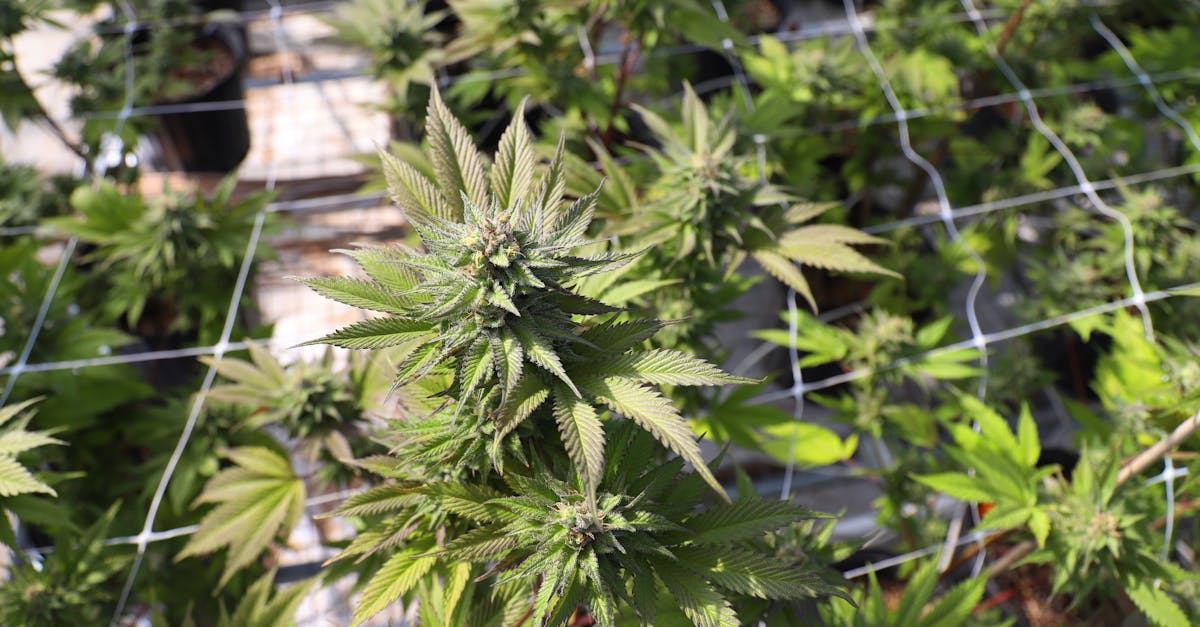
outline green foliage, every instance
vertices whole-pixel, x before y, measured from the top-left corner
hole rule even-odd
[[[1153,623],[1160,625],[1181,625],[1189,623],[1177,602],[1169,595],[1173,584],[1191,576],[1178,566],[1161,560],[1157,553],[1157,539],[1141,513],[1145,505],[1137,504],[1143,497],[1133,493],[1133,488],[1121,488],[1117,482],[1118,466],[1108,455],[1097,459],[1091,450],[1085,448],[1070,483],[1051,484],[1049,513],[1053,530],[1043,550],[1033,553],[1027,560],[1034,562],[1051,561],[1057,565],[1054,582],[1055,591],[1069,589],[1078,603],[1096,594],[1107,594],[1114,585],[1123,589]],[[1094,458],[1102,465],[1093,465]]]
[[[769,547],[747,545],[811,513],[790,504],[747,497],[696,513],[703,482],[725,496],[680,413],[656,386],[691,386],[741,382],[707,362],[677,350],[643,347],[666,323],[634,316],[576,291],[581,279],[620,268],[634,253],[604,251],[586,237],[600,190],[564,202],[563,142],[549,162],[541,166],[520,112],[504,133],[494,163],[489,164],[435,93],[427,117],[433,180],[412,165],[385,154],[383,160],[392,198],[407,214],[426,252],[399,247],[350,252],[370,279],[313,279],[305,282],[325,296],[385,314],[330,334],[319,341],[350,348],[404,347],[393,385],[416,399],[413,417],[395,422],[395,457],[366,458],[358,463],[396,481],[348,499],[338,513],[373,521],[341,555],[376,564],[354,616],[357,625],[396,600],[416,595],[433,605],[426,612],[444,621],[471,616],[481,624],[510,624],[517,613],[557,625],[582,607],[606,625],[626,606],[646,624],[654,622],[659,586],[686,618],[696,625],[737,624],[737,598],[793,600],[837,592],[837,586],[768,556]],[[678,458],[656,465],[655,439]],[[685,461],[696,469],[671,490]],[[420,403],[420,395],[445,396],[444,402]],[[546,428],[559,432],[557,442],[543,437]],[[467,590],[469,579],[489,585]],[[491,601],[480,601],[490,587]]]
[[[775,329],[756,331],[755,336],[776,344],[794,347],[803,352],[797,364],[804,368],[833,363],[842,364],[849,371],[861,372],[863,376],[852,383],[852,395],[842,398],[813,395],[814,400],[837,410],[839,418],[853,425],[857,431],[874,434],[899,431],[913,443],[930,446],[936,437],[933,417],[915,404],[890,402],[891,388],[908,380],[926,389],[935,389],[938,383],[974,378],[979,370],[967,363],[978,358],[974,349],[937,350],[944,342],[953,322],[949,317],[938,319],[917,330],[911,318],[891,314],[883,310],[875,310],[861,317],[855,330],[825,325],[806,312],[782,315],[796,330],[794,338],[789,330]],[[878,385],[880,379],[889,385]]]
[[[50,486],[34,477],[17,459],[20,454],[42,446],[65,443],[50,436],[47,431],[30,431],[26,429],[33,416],[32,412],[23,412],[36,401],[33,400],[0,408],[0,478],[0,497],[8,497],[29,493],[44,493],[55,495],[54,490]]]
[[[1190,570],[1199,475],[1194,436],[1167,453],[1191,478],[1168,485],[1120,474],[1120,466],[1200,411],[1196,300],[1155,295],[1148,305],[1158,335],[1148,339],[1136,312],[1076,318],[1065,329],[1018,339],[1001,330],[1129,297],[1125,228],[1070,192],[1078,182],[1058,148],[1036,130],[987,52],[994,44],[1035,94],[1041,118],[1079,159],[1095,193],[1130,220],[1135,271],[1147,293],[1194,281],[1196,178],[1180,168],[1200,159],[1089,24],[1093,11],[1114,28],[1170,107],[1196,125],[1197,16],[1163,0],[1084,7],[1071,1],[990,3],[983,37],[955,0],[888,0],[870,5],[870,45],[902,103],[911,144],[940,174],[962,238],[948,236],[925,174],[899,152],[896,118],[854,37],[810,37],[807,13],[799,30],[755,36],[781,18],[767,0],[727,1],[728,21],[702,0],[452,0],[447,3],[358,0],[336,7],[329,21],[341,39],[370,51],[370,73],[388,89],[393,139],[423,137],[427,145],[395,144],[380,172],[408,220],[407,246],[350,250],[363,275],[307,279],[314,291],[373,313],[319,341],[355,351],[347,368],[334,368],[342,353],[286,366],[257,345],[242,359],[204,360],[222,375],[193,423],[194,372],[167,362],[21,372],[0,426],[3,521],[5,543],[53,545],[44,562],[14,563],[0,592],[0,624],[96,624],[111,618],[131,549],[102,547],[102,537],[136,534],[181,433],[190,430],[153,528],[163,531],[199,523],[199,533],[147,545],[127,606],[161,624],[286,625],[311,583],[276,588],[270,554],[318,485],[364,486],[336,512],[358,531],[324,573],[325,582],[356,576],[359,623],[394,603],[417,604],[422,625],[607,624],[950,625],[1048,619],[1081,624],[1139,612],[1153,625],[1196,624],[1200,586]],[[65,185],[11,164],[0,169],[0,224],[34,232],[0,246],[0,367],[12,368],[43,315],[30,365],[215,341],[261,197],[232,203],[229,182],[211,202],[172,195],[160,202],[104,181],[75,192],[77,217],[42,221],[65,210]],[[86,156],[113,130],[132,76],[134,109],[184,96],[198,29],[226,18],[198,15],[186,0],[135,0],[124,6],[85,0],[69,6],[103,11],[94,36],[78,40],[53,68],[69,85]],[[946,543],[945,496],[980,504],[990,569],[959,583],[960,568],[900,567],[848,595],[840,570],[857,545],[832,542],[834,525],[790,504],[756,497],[787,465],[837,465],[880,491],[874,507],[887,549],[906,552]],[[759,306],[750,287],[781,297],[783,284],[831,321],[803,312],[756,337],[797,352],[802,376],[724,391],[708,386],[741,381],[722,372],[730,320]],[[10,128],[23,120],[49,123],[31,88],[43,77],[19,73],[13,38],[49,22],[46,3],[0,2],[0,114]],[[986,376],[963,337],[963,291],[978,271],[987,276],[974,308],[987,333]],[[696,433],[737,448],[736,499],[722,503],[730,464],[704,463]],[[802,416],[757,401],[824,380]],[[57,235],[77,235],[81,251],[42,310],[56,274]],[[1071,434],[1084,455],[1079,465],[1042,465]],[[124,8],[137,13],[133,76],[126,74]],[[151,128],[152,115],[122,121],[126,151]],[[1001,568],[1011,540],[1035,551],[1015,567]],[[779,368],[784,351],[762,347],[763,367]],[[448,90],[420,113],[435,76]],[[23,402],[41,395],[34,431]]]
[[[435,555],[444,560],[512,564],[496,575],[498,584],[522,580],[539,581],[533,615],[536,620],[555,624],[581,601],[602,624],[611,624],[620,599],[629,604],[645,624],[653,624],[658,602],[651,593],[661,584],[686,616],[696,625],[740,625],[729,597],[744,596],[763,599],[794,600],[837,592],[836,588],[770,557],[746,549],[744,543],[814,514],[790,503],[745,496],[694,515],[690,501],[671,498],[661,470],[648,470],[640,476],[618,470],[616,461],[609,463],[606,474],[624,480],[600,484],[596,509],[589,506],[584,495],[559,481],[513,475],[509,479],[516,495],[476,502],[478,510],[456,507],[459,513],[475,519],[481,527],[451,543]]]
[[[256,216],[270,199],[270,193],[255,193],[236,203],[232,199],[236,179],[228,176],[209,199],[174,195],[148,202],[138,193],[124,193],[109,181],[78,188],[72,195],[72,204],[80,215],[46,221],[56,229],[97,246],[84,260],[95,263],[108,283],[96,307],[144,335],[198,332],[200,342],[216,342],[224,321],[231,286],[235,281]]]
[[[276,571],[272,570],[261,577],[252,584],[237,605],[232,614],[228,614],[223,611],[217,623],[217,627],[286,627],[296,625],[293,617],[315,580],[311,580],[293,585],[284,590],[277,590],[273,587]]]
[[[323,359],[316,362],[297,361],[285,368],[267,349],[256,343],[250,343],[249,350],[251,361],[227,357],[219,360],[201,356],[201,362],[214,366],[219,374],[232,383],[214,386],[209,393],[210,398],[243,406],[252,412],[240,426],[256,430],[272,424],[282,427],[290,438],[298,440],[293,453],[310,463],[319,463],[318,476],[327,481],[343,484],[358,473],[352,464],[356,457],[368,455],[375,448],[369,438],[367,414],[378,409],[380,398],[387,384],[386,376],[373,360],[354,358],[348,369],[334,369],[332,351],[327,351]]]
[[[444,12],[427,10],[425,2],[396,3],[385,0],[356,0],[338,6],[326,21],[335,29],[340,39],[368,50],[371,54],[373,74],[388,86],[393,101],[386,106],[392,110],[403,111],[408,108],[410,85],[430,86],[434,83],[436,69],[442,61],[445,52],[440,48],[441,38],[434,28],[444,17]]]
[[[73,183],[70,177],[59,176],[48,179],[39,176],[36,170],[29,166],[4,163],[0,159],[0,227],[23,227],[36,225],[40,219],[65,213],[68,207],[67,199]]]
[[[914,572],[896,606],[892,607],[885,600],[883,591],[875,575],[871,573],[868,589],[855,595],[858,607],[840,603],[822,607],[823,617],[830,622],[858,627],[875,626],[894,626],[947,627],[976,623],[971,620],[973,611],[982,599],[988,579],[984,576],[971,578],[952,587],[935,600],[934,596],[938,591],[938,575],[935,561],[927,561]]]
[[[1081,209],[1071,209],[1040,244],[1046,253],[1038,255],[1029,272],[1034,289],[1057,295],[1052,299],[1036,299],[1025,304],[1024,312],[1030,319],[1058,315],[1065,312],[1064,307],[1109,302],[1130,296],[1128,282],[1125,274],[1125,232],[1119,223],[1089,215]],[[1144,290],[1164,289],[1188,283],[1192,280],[1186,269],[1200,262],[1200,242],[1195,223],[1165,201],[1160,192],[1152,189],[1142,191],[1121,187],[1121,202],[1111,205],[1128,217],[1133,232],[1134,264]],[[1183,299],[1173,303],[1156,317],[1160,329],[1193,338],[1198,329],[1194,324],[1196,299]]]
[[[207,482],[195,505],[210,504],[216,505],[202,520],[199,528],[175,559],[181,560],[191,556],[206,555],[227,547],[225,568],[217,586],[223,586],[235,572],[252,562],[282,532],[290,532],[303,513],[306,494],[303,480],[294,473],[290,461],[278,451],[263,447],[239,447],[222,454],[236,465],[220,472]]]
[[[1027,407],[1022,407],[1016,435],[1012,432],[1003,418],[981,402],[963,395],[960,399],[965,414],[974,424],[955,423],[948,426],[957,446],[943,450],[961,467],[972,469],[973,473],[949,472],[914,477],[919,481],[943,493],[966,502],[985,503],[992,505],[978,525],[981,529],[998,530],[1027,527],[1033,534],[1039,546],[1044,546],[1051,527],[1050,517],[1039,503],[1039,490],[1042,480],[1060,469],[1053,466],[1038,468],[1041,449],[1036,427]]]
[[[317,341],[347,348],[383,348],[411,342],[414,348],[398,366],[394,386],[399,388],[439,369],[449,369],[454,379],[448,393],[460,401],[454,412],[469,411],[479,430],[493,435],[492,455],[497,464],[504,439],[549,398],[562,440],[583,477],[588,493],[595,489],[604,447],[598,403],[640,424],[668,447],[694,464],[716,490],[723,491],[708,471],[684,421],[664,397],[641,384],[708,385],[740,381],[703,361],[674,350],[640,351],[635,347],[665,325],[655,321],[619,323],[587,319],[619,310],[573,291],[573,284],[582,277],[607,271],[630,260],[632,253],[575,254],[576,249],[593,244],[584,237],[595,208],[595,191],[569,204],[562,200],[565,183],[560,158],[552,159],[538,178],[532,139],[520,113],[505,132],[494,164],[489,165],[435,93],[427,120],[435,178],[432,182],[413,167],[384,154],[385,171],[393,199],[407,214],[428,253],[420,254],[402,247],[360,250],[351,254],[372,280],[337,278],[305,281],[318,292],[340,301],[391,315],[348,326]]]
[[[38,564],[26,559],[18,566],[11,566],[7,569],[11,579],[0,586],[0,619],[4,624],[52,627],[68,624],[100,624],[110,618],[115,597],[111,583],[128,565],[129,557],[107,547],[104,543],[118,506],[114,506],[81,533],[73,534],[62,542]]]
[[[49,431],[31,431],[26,428],[33,417],[33,411],[28,409],[37,400],[30,400],[21,403],[0,407],[0,542],[17,549],[17,542],[7,514],[13,496],[41,493],[57,496],[55,490],[48,484],[34,475],[17,458],[22,454],[44,446],[65,444],[61,440],[51,437]]]

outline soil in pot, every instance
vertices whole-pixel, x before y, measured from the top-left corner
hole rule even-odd
[[[243,100],[244,94],[241,69],[245,54],[236,34],[219,31],[198,38],[195,47],[200,62],[179,68],[172,73],[171,80],[191,85],[187,95],[161,100],[160,105],[198,105],[196,110],[168,113],[161,116],[157,134],[162,146],[163,159],[169,169],[190,172],[228,173],[238,166],[249,152],[250,132]]]

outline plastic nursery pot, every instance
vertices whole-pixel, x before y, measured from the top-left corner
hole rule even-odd
[[[168,168],[175,171],[225,173],[235,170],[248,153],[250,145],[250,131],[243,99],[242,71],[247,56],[244,40],[235,27],[208,27],[196,37],[194,46],[202,55],[199,64],[178,69],[176,78],[187,81],[193,88],[189,94],[155,103],[159,105],[176,105],[185,110],[162,114],[156,135],[161,145],[162,157]]]
[[[193,0],[193,5],[203,12],[211,12],[221,10],[229,10],[238,12],[242,11],[244,3],[243,0]]]

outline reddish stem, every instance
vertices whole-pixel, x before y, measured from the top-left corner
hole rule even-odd
[[[615,134],[615,124],[617,116],[622,107],[622,96],[628,79],[637,60],[642,44],[644,36],[640,32],[635,40],[627,37],[623,46],[621,55],[622,61],[618,69],[614,94],[610,108],[608,125],[600,140],[606,149],[610,146]]]

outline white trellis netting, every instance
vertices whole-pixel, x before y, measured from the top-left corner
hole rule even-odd
[[[962,309],[971,337],[873,370],[856,370],[819,380],[806,381],[798,364],[797,349],[789,348],[794,385],[789,389],[763,395],[759,400],[769,402],[792,399],[796,421],[805,420],[805,395],[929,357],[965,349],[977,349],[982,372],[976,392],[982,398],[987,386],[989,346],[1089,317],[1131,307],[1140,311],[1146,335],[1153,338],[1153,325],[1148,304],[1170,298],[1175,290],[1143,291],[1134,263],[1133,231],[1128,219],[1105,202],[1099,192],[1199,173],[1200,165],[1182,165],[1101,180],[1091,180],[1070,148],[1040,117],[1037,99],[1104,89],[1141,87],[1164,117],[1180,128],[1194,147],[1200,151],[1200,135],[1163,97],[1156,85],[1200,77],[1200,67],[1153,74],[1145,72],[1119,38],[1093,12],[1090,24],[1121,58],[1133,76],[1034,89],[1026,86],[992,44],[988,53],[1014,91],[1007,94],[964,100],[947,107],[905,109],[871,47],[869,32],[886,26],[869,23],[850,0],[844,0],[845,20],[773,34],[784,43],[833,36],[851,36],[870,67],[892,112],[863,121],[831,124],[804,130],[810,135],[896,123],[899,145],[905,158],[929,176],[936,198],[938,213],[910,217],[865,229],[876,235],[906,227],[941,225],[949,239],[963,248],[979,268],[968,289]],[[984,214],[1082,195],[1093,211],[1120,224],[1125,235],[1124,262],[1129,297],[1010,328],[985,330],[979,316],[979,293],[987,277],[982,260],[958,232],[958,221]],[[910,136],[908,121],[953,111],[1020,103],[1037,131],[1059,153],[1076,181],[1074,185],[955,208],[949,200],[940,170],[922,155]],[[0,370],[6,378],[0,404],[6,402],[21,374],[210,355],[218,358],[247,346],[231,337],[238,309],[261,236],[265,212],[335,211],[380,199],[379,194],[350,194],[326,198],[274,203],[257,215],[232,293],[220,341],[209,346],[31,364],[27,363],[76,244],[73,238],[66,243],[32,329],[15,363]],[[215,380],[216,371],[209,367],[189,411],[188,418],[152,498],[140,533],[108,539],[109,544],[137,547],[112,622],[122,619],[149,544],[191,534],[196,526],[154,531],[154,526],[162,499],[204,407],[205,397]],[[115,117],[118,131],[129,117],[246,107],[246,100],[199,104],[133,107],[132,35],[140,28],[156,26],[140,24],[127,2],[118,2],[125,22],[126,101],[118,112],[94,115]],[[326,11],[338,3],[316,2],[285,7],[277,0],[266,0],[269,10],[242,13],[243,21],[267,18],[282,65],[282,81],[287,86],[302,80],[329,80],[348,75],[342,72],[312,79],[298,78],[291,67],[289,38],[282,20],[286,14]],[[980,543],[976,571],[983,566],[985,533],[960,534],[968,508],[959,507],[944,542],[846,573],[845,577],[855,577],[966,544]],[[989,20],[1008,17],[995,11],[983,12],[970,0],[962,0],[963,13],[940,19],[973,27],[988,42]],[[1167,517],[1164,533],[1169,547],[1174,528],[1174,481],[1187,470],[1174,467],[1168,457],[1162,473],[1147,481],[1147,485],[1162,482],[1166,487]],[[733,42],[725,41],[724,51],[735,74],[730,80],[702,87],[715,89],[737,84],[751,109],[750,81],[733,54]],[[578,38],[588,64],[599,65],[620,63],[620,55],[594,50],[585,33]],[[443,88],[458,80],[491,80],[512,76],[514,72],[499,72],[460,79],[440,77]],[[277,151],[273,150],[264,187],[272,191],[277,185]],[[795,463],[787,463],[780,497],[791,498]],[[309,498],[309,507],[336,501],[352,491]],[[795,294],[789,294],[790,336],[796,338]],[[654,51],[663,55],[696,52],[700,46],[682,46]],[[729,18],[722,0],[712,0],[713,9],[723,21]],[[766,136],[754,137],[761,163],[765,158]],[[102,152],[96,168],[103,174],[110,155]],[[28,229],[0,229],[0,236],[28,233]],[[1181,290],[1200,287],[1199,282],[1176,287]],[[284,107],[293,104],[285,95]]]

